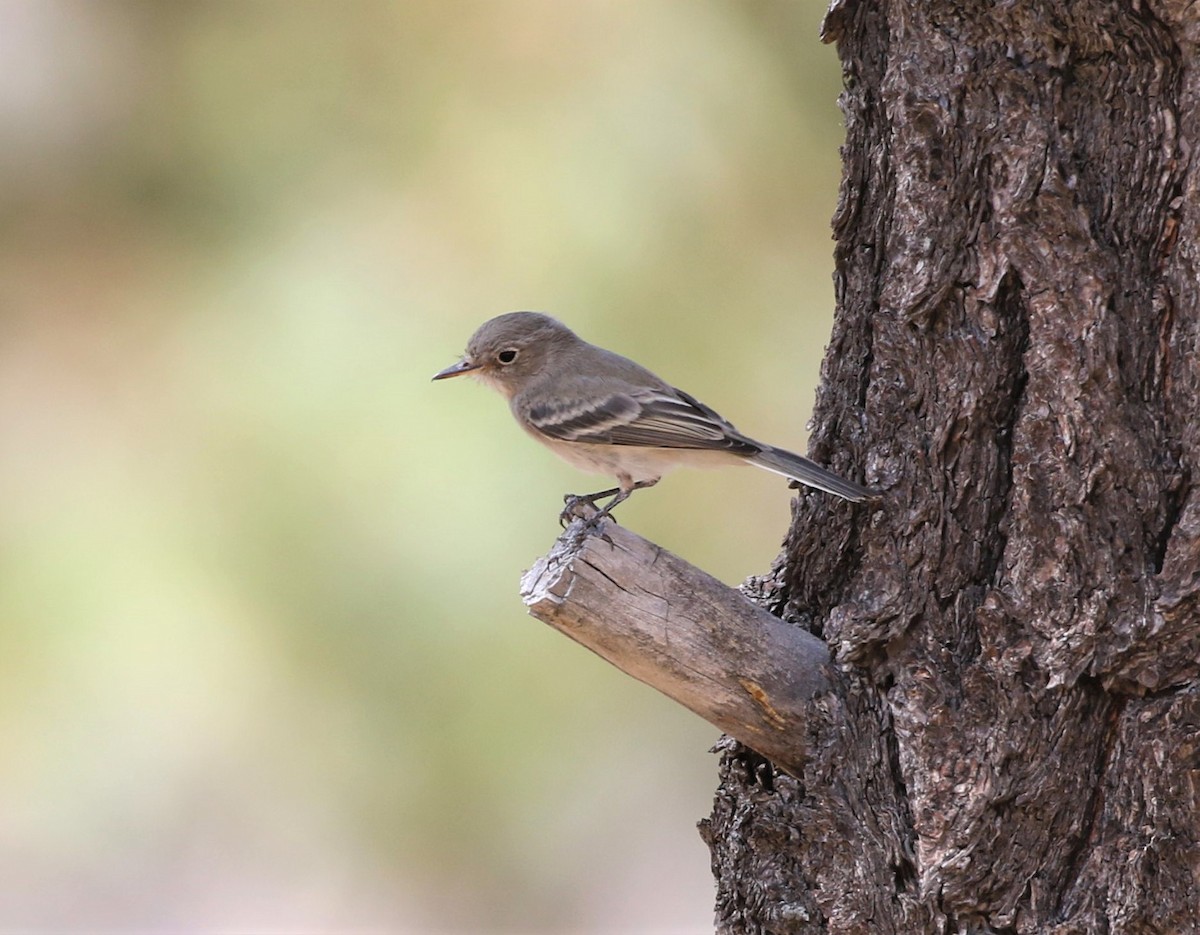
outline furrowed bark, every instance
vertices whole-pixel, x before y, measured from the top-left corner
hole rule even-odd
[[[727,753],[713,817],[704,825],[718,882],[718,925],[727,933],[877,932],[1134,933],[1200,931],[1200,442],[1200,110],[1200,18],[1188,3],[1033,2],[1014,4],[837,1],[825,22],[845,66],[845,176],[835,221],[838,316],[824,368],[811,454],[824,463],[859,462],[892,504],[883,521],[838,520],[818,498],[803,499],[778,566],[761,589],[770,606],[804,611],[834,651],[848,691],[811,721],[811,752],[799,781],[775,775],[744,750]]]

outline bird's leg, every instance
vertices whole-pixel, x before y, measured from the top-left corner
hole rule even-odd
[[[604,517],[610,517],[613,508],[626,500],[634,490],[650,487],[657,483],[659,478],[647,480],[624,483],[619,487],[584,495],[573,495],[569,494],[564,497],[565,506],[560,515],[560,524],[566,526],[574,515],[576,507],[580,504],[586,504],[597,509],[596,501],[609,497],[613,498],[587,521],[589,525],[596,526]]]
[[[633,491],[654,486],[660,478],[654,478],[635,482],[628,486],[622,486],[613,498],[591,519],[594,524],[606,516],[610,516],[611,512],[614,507],[628,499]]]
[[[577,504],[584,503],[594,507],[597,505],[594,501],[615,496],[621,493],[621,488],[617,487],[593,493],[581,495],[569,494],[564,495],[564,502],[568,507],[572,507]]]

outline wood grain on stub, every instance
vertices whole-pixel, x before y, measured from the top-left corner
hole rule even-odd
[[[805,759],[806,715],[813,697],[830,689],[827,648],[821,640],[801,628],[777,618],[709,574],[609,520],[597,530],[577,518],[521,580],[522,597],[533,616],[559,630],[631,676],[655,688],[790,772],[798,769]]]

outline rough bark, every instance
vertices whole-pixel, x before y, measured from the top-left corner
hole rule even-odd
[[[718,883],[717,921],[722,932],[1200,932],[1200,497],[1193,481],[1200,463],[1200,177],[1191,155],[1200,145],[1199,13],[1186,2],[977,3],[836,1],[825,25],[845,65],[846,168],[835,222],[838,316],[824,368],[812,446],[818,460],[888,491],[887,507],[874,515],[807,495],[798,502],[783,556],[754,589],[766,605],[827,638],[850,689],[810,725],[815,752],[797,781],[734,744],[725,754],[713,816],[702,824]]]

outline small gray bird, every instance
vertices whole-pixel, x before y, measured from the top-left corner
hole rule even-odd
[[[619,487],[591,494],[567,497],[566,518],[577,501],[595,505],[598,499],[613,497],[592,521],[598,521],[637,489],[653,486],[667,470],[680,465],[717,466],[732,463],[749,463],[853,502],[873,498],[873,492],[834,474],[802,456],[749,439],[715,411],[629,359],[583,341],[562,323],[544,314],[524,311],[503,314],[486,322],[472,335],[462,360],[434,375],[434,381],[470,373],[505,396],[520,426],[569,463],[585,471],[616,476]]]

